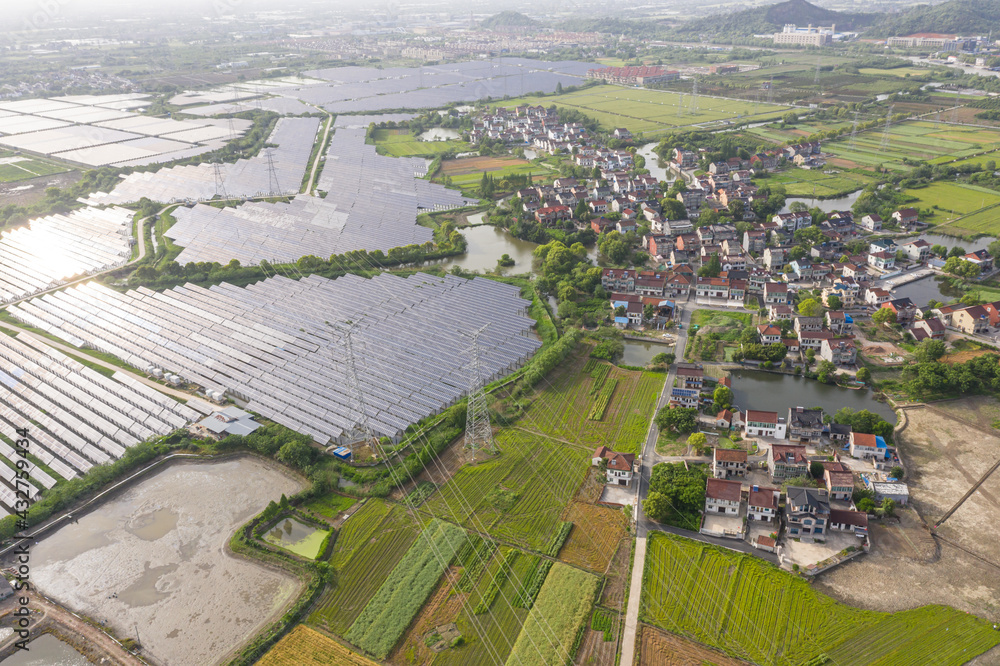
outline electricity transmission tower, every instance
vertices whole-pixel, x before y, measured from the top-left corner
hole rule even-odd
[[[465,442],[465,447],[472,450],[472,460],[475,461],[477,451],[484,450],[491,454],[496,453],[496,448],[489,416],[488,405],[484,387],[484,380],[481,371],[479,340],[482,333],[487,329],[486,325],[470,334],[463,334],[471,338],[471,344],[468,352],[471,357],[469,380]]]
[[[891,119],[894,106],[890,105],[887,113],[885,126],[880,144],[880,150],[884,151],[888,149],[890,145],[890,131]]]
[[[684,93],[680,93],[680,96],[677,109],[677,117],[681,117],[683,111],[684,99]]]
[[[818,85],[820,80],[821,56],[817,58],[814,79],[814,85]]]
[[[347,355],[346,361],[347,369],[347,383],[348,395],[351,402],[350,406],[358,415],[357,420],[353,426],[355,432],[360,434],[363,441],[377,440],[373,434],[370,427],[363,392],[359,382],[353,345],[354,325],[342,327],[337,327],[341,332],[345,343]],[[347,448],[351,449],[352,442],[348,442]]]
[[[223,200],[227,200],[228,198],[224,186],[224,179],[221,164],[217,162],[212,164],[214,173],[215,185],[215,194]]]
[[[773,93],[774,87],[773,78],[767,82],[767,87],[768,93],[767,98],[767,102],[769,105],[773,103]]]
[[[273,159],[271,148],[265,148],[265,154],[267,163],[269,195],[274,196],[280,195],[280,189]]]
[[[856,136],[859,123],[859,118],[858,111],[855,111],[851,134],[850,136],[849,147],[852,152],[856,149]]]
[[[693,79],[691,98],[689,110],[690,110],[691,115],[696,115],[698,112],[698,80],[696,76]]]
[[[961,104],[960,95],[960,90],[956,90],[955,97],[955,104],[952,110],[951,119],[951,123],[956,123],[958,110]]]

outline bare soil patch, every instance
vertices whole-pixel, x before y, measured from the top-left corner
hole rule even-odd
[[[23,180],[11,183],[0,184],[0,206],[11,204],[25,206],[36,203],[44,198],[45,190],[50,187],[66,188],[76,183],[82,177],[82,173],[76,169],[68,172]]]
[[[957,352],[953,352],[939,359],[942,363],[951,365],[954,364],[963,363],[967,361],[989,353],[994,353],[993,350],[985,349],[978,350],[966,350]]]
[[[450,566],[440,585],[431,598],[423,607],[411,625],[406,635],[389,659],[390,663],[403,665],[432,663],[435,655],[434,651],[425,644],[424,637],[427,633],[436,627],[452,621],[458,614],[467,595],[463,593],[452,594],[452,581],[457,581],[461,575],[462,567]]]
[[[508,167],[531,164],[528,161],[510,157],[478,157],[461,158],[442,162],[442,173],[446,175],[462,175],[501,170]]]
[[[641,636],[641,646],[638,661],[639,666],[702,666],[707,663],[719,666],[743,666],[749,663],[734,659],[714,650],[645,624],[640,626]]]
[[[907,425],[896,438],[907,474],[911,509],[901,510],[899,524],[872,525],[872,552],[820,576],[817,585],[821,590],[849,604],[877,610],[896,611],[931,604],[946,604],[994,621],[1000,620],[1000,560],[995,545],[1000,539],[1000,523],[995,519],[1000,509],[1000,475],[994,473],[937,530],[937,543],[933,548],[921,523],[934,524],[1000,459],[1000,436],[987,425],[1000,405],[993,398],[977,397],[907,409]]]
[[[607,608],[620,609],[624,601],[625,591],[629,576],[629,563],[633,541],[628,539],[621,541],[609,568],[600,603]]]
[[[575,666],[602,666],[608,664],[614,664],[619,638],[619,631],[620,623],[616,622],[614,629],[614,638],[610,641],[604,641],[604,631],[597,631],[587,628],[575,661]]]

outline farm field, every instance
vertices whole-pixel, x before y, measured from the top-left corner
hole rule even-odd
[[[534,573],[538,557],[520,553],[515,556],[506,577],[494,593],[495,597],[487,612],[478,614],[473,612],[495,581],[501,583],[497,576],[504,554],[501,549],[497,549],[491,562],[485,567],[456,615],[444,620],[455,622],[464,639],[463,645],[445,650],[437,655],[433,662],[434,666],[499,663],[506,660],[529,612],[518,600],[528,587]]]
[[[302,506],[304,508],[317,514],[332,518],[338,515],[341,511],[345,511],[356,504],[358,500],[352,497],[330,493],[329,494],[311,499]]]
[[[655,531],[649,535],[640,619],[720,650],[736,658],[778,666],[800,664],[825,653],[828,662],[840,666],[903,666],[923,664],[928,654],[934,654],[935,665],[958,666],[1000,643],[1000,635],[986,621],[945,606],[927,606],[891,614],[851,608],[813,590],[808,582],[755,558]]]
[[[52,175],[69,171],[70,169],[48,161],[28,156],[17,155],[13,152],[0,150],[0,183],[7,183],[20,181],[42,176]]]
[[[881,164],[886,168],[901,171],[909,171],[912,167],[901,162],[903,158],[925,160],[932,164],[945,163],[982,152],[1000,148],[1000,130],[949,126],[927,121],[906,121],[890,126],[889,146],[886,150],[881,148],[883,129],[878,127],[857,134],[855,149],[851,151],[849,136],[843,136],[836,140],[824,144],[824,151],[836,155],[839,166],[871,168]]]
[[[842,196],[862,188],[875,179],[871,177],[851,172],[834,170],[834,174],[823,171],[792,168],[774,175],[765,182],[785,185],[787,196],[828,197]]]
[[[466,141],[456,140],[434,141],[424,141],[411,134],[408,129],[377,129],[374,134],[375,146],[380,153],[395,157],[431,156],[451,152],[459,152],[470,149],[470,145]]]
[[[559,553],[559,559],[564,562],[587,569],[599,574],[603,574],[617,551],[620,541],[625,535],[625,521],[620,511],[610,507],[574,502],[568,506],[561,520],[573,522],[574,526],[568,538]]]
[[[327,666],[334,663],[340,666],[377,666],[374,662],[356,653],[317,631],[304,625],[299,625],[273,647],[257,662],[257,666]]]
[[[310,623],[324,626],[330,631],[339,635],[346,633],[395,566],[403,557],[417,537],[419,530],[402,507],[390,505],[380,500],[372,499],[344,524],[336,542],[330,563],[336,572],[336,582],[323,596],[316,611],[309,618]]]
[[[618,452],[638,453],[646,435],[657,398],[663,387],[664,378],[663,374],[626,370],[600,362],[597,367],[605,366],[610,368],[603,380],[594,377],[583,369],[588,360],[589,347],[566,360],[562,367],[547,379],[544,390],[535,396],[529,409],[519,424],[549,436],[577,444],[591,451],[602,444]],[[596,382],[605,384],[616,382],[615,388],[600,420],[588,419],[596,397],[591,392]]]
[[[520,429],[505,429],[497,432],[496,439],[500,454],[488,460],[464,466],[423,505],[422,509],[434,516],[460,524],[470,529],[488,533],[526,548],[542,551],[559,526],[559,516],[582,482],[590,463],[591,450],[565,444]]]
[[[701,124],[744,121],[748,119],[761,120],[779,116],[790,108],[782,105],[761,103],[755,106],[755,102],[699,95],[697,112],[690,111],[690,95],[685,93],[628,88],[608,85],[601,85],[557,96],[520,98],[504,102],[507,107],[528,104],[556,105],[561,108],[572,108],[596,119],[605,130],[610,131],[617,127],[623,127],[635,134],[650,134],[682,126]]]
[[[553,566],[521,630],[506,663],[510,666],[525,664],[552,666],[565,664],[572,656],[571,651],[579,628],[589,617],[599,582],[597,577],[560,563]]]
[[[546,174],[546,169],[526,160],[509,157],[466,157],[442,161],[440,173],[435,177],[435,182],[441,182],[444,176],[448,176],[452,185],[465,189],[478,187],[484,173],[489,173],[494,179],[499,180],[508,175],[530,175],[541,180]]]
[[[641,637],[637,640],[641,643],[639,662],[639,666],[700,666],[704,664],[712,664],[716,666],[743,666],[746,662],[730,658],[721,653],[649,625],[640,625]]]
[[[914,199],[911,205],[921,208],[934,208],[934,215],[925,219],[933,224],[940,225],[964,216],[946,228],[953,226],[965,229],[986,232],[991,226],[1000,232],[1000,226],[997,222],[1000,212],[994,211],[984,211],[978,216],[969,214],[1000,204],[1000,193],[973,185],[939,181],[922,188],[905,190],[904,194]]]

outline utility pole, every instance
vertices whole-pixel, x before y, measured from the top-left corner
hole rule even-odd
[[[890,105],[887,113],[885,126],[881,140],[880,146],[880,150],[884,151],[888,149],[890,145],[890,129],[892,114],[895,105]]]
[[[272,154],[272,148],[266,148],[265,153],[267,164],[269,184],[268,184],[270,196],[277,196],[281,194]]]
[[[358,377],[353,341],[354,325],[352,323],[340,329],[345,343],[347,355],[346,361],[347,367],[347,386],[352,403],[350,407],[355,410],[358,416],[353,428],[361,434],[362,440],[375,439],[370,427],[363,393]],[[351,442],[347,442],[347,448],[352,449]]]
[[[690,109],[691,115],[696,115],[698,112],[698,83],[697,76],[693,76],[692,94],[690,105]]]
[[[497,451],[490,421],[487,398],[484,389],[484,380],[481,367],[479,342],[480,337],[488,326],[484,326],[472,333],[462,333],[467,337],[471,338],[471,344],[468,350],[471,360],[469,366],[469,381],[465,443],[465,448],[472,449],[472,460],[475,461],[476,453],[482,450],[494,455]]]
[[[223,200],[227,200],[228,198],[224,186],[224,177],[221,164],[217,162],[212,164],[215,181],[215,194]]]

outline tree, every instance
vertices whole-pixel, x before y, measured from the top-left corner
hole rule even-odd
[[[882,499],[881,508],[883,516],[892,516],[896,505],[894,500],[888,497]]]
[[[827,303],[829,308],[833,310],[838,310],[842,308],[843,304],[841,299],[837,294],[832,294],[827,297]]]
[[[893,466],[890,471],[890,477],[900,480],[904,478],[904,469],[900,466]]]
[[[918,362],[924,363],[937,361],[945,354],[946,348],[945,343],[940,340],[936,340],[928,338],[922,341],[918,346],[915,355]]]
[[[646,304],[643,311],[645,320],[651,320],[655,316],[656,310],[655,306],[652,304]]]
[[[880,308],[871,316],[872,322],[880,326],[895,324],[897,320],[897,316],[896,312],[888,308]]]
[[[693,451],[698,451],[707,445],[707,438],[705,434],[698,432],[692,434],[687,438],[687,443]]]
[[[875,503],[872,499],[865,497],[859,501],[856,505],[857,509],[862,512],[869,514],[873,513],[876,507]]]
[[[686,219],[687,215],[686,209],[683,204],[675,198],[666,197],[661,200],[662,214],[665,219],[670,220],[679,220]]]
[[[645,515],[653,521],[662,523],[666,522],[673,513],[673,509],[668,498],[664,495],[657,492],[651,491],[643,502],[643,510]]]
[[[948,251],[947,256],[951,258],[963,257],[966,253],[965,249],[959,246],[955,246]]]
[[[652,358],[651,362],[655,365],[661,365],[668,366],[672,365],[675,361],[675,354],[671,353],[664,353],[662,352],[657,354]]]
[[[871,371],[867,368],[863,367],[858,370],[856,374],[856,379],[861,382],[867,384],[871,382]]]
[[[730,408],[732,404],[733,397],[733,393],[731,389],[725,385],[719,384],[713,392],[713,410],[717,413]]]
[[[819,364],[817,368],[817,380],[823,383],[834,383],[836,378],[837,370],[836,365],[829,361],[824,359]]]
[[[943,270],[946,272],[956,276],[968,279],[976,278],[980,275],[981,271],[979,266],[961,257],[953,256],[946,260]]]
[[[708,263],[699,268],[698,273],[698,277],[718,277],[722,270],[721,261],[718,254],[713,253]]]
[[[316,451],[307,443],[300,439],[294,439],[283,444],[275,455],[276,459],[287,464],[301,469],[306,467],[313,461]]]
[[[660,430],[669,431],[674,431],[682,434],[693,432],[697,426],[696,420],[697,414],[697,408],[676,408],[666,407],[659,410],[655,418],[656,425]]]
[[[818,461],[814,461],[810,463],[809,471],[812,477],[816,479],[819,479],[823,477],[825,469],[822,463]]]
[[[792,212],[806,212],[809,210],[807,205],[805,203],[798,201],[794,201],[789,206],[789,210]]]
[[[622,317],[626,316],[626,309],[624,305],[620,305],[615,308],[614,313],[615,317]]]
[[[809,298],[800,302],[798,306],[798,310],[801,315],[811,317],[819,316],[822,312],[822,306],[815,298]]]
[[[734,220],[742,220],[745,209],[745,203],[737,198],[729,203],[728,208]]]

